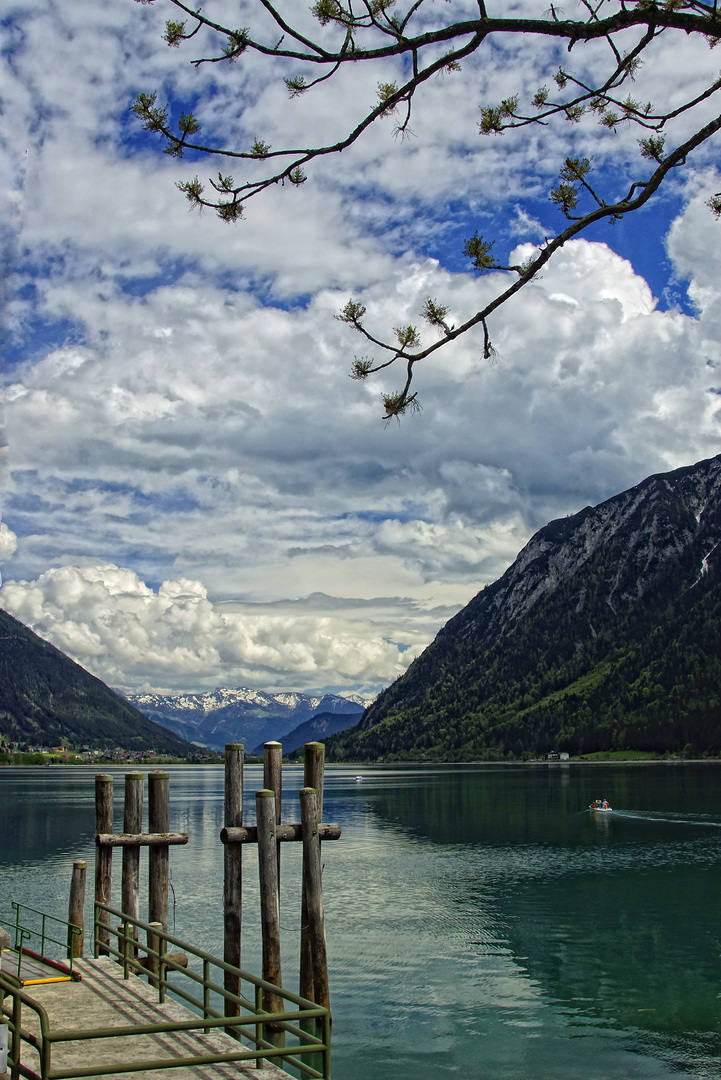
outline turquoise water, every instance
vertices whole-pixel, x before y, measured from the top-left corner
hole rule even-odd
[[[326,773],[325,819],[341,823],[344,837],[323,847],[325,903],[334,1015],[334,1080],[410,1080],[448,1075],[493,1080],[617,1080],[621,1078],[718,1077],[721,1072],[721,773],[718,765],[555,766],[362,767],[363,782],[354,780],[358,768],[331,768]],[[15,898],[64,916],[73,858],[94,858],[92,768],[0,769],[0,918]],[[222,768],[171,768],[171,829],[190,833],[190,845],[170,852],[175,898],[169,924],[179,937],[219,953],[222,949]],[[296,988],[299,914],[299,845],[284,845],[282,886],[284,984]],[[259,972],[257,865],[250,850],[245,856],[243,965]],[[298,820],[297,790],[302,784],[301,769],[284,771],[284,820]],[[254,820],[254,790],[263,784],[259,767],[246,768],[246,821]],[[615,813],[597,820],[584,809],[597,797],[609,798]],[[116,771],[116,828],[122,819],[122,771]]]

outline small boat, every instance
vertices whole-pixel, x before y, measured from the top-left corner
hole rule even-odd
[[[595,800],[589,807],[589,811],[596,813],[609,813],[613,812],[613,808],[609,804],[608,800],[602,799],[604,800]]]
[[[355,777],[355,781],[358,782],[362,782],[363,778],[362,775],[358,775],[356,776]]]

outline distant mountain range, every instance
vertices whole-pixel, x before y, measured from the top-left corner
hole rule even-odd
[[[358,726],[329,740],[326,753],[337,760],[366,760],[516,758],[556,750],[574,753],[616,749],[721,753],[721,456],[691,466],[651,477],[632,489],[570,517],[552,522],[535,534],[502,578],[483,590],[441,630],[434,641],[367,710]]]
[[[291,746],[289,738],[293,732],[319,714],[336,718],[315,729],[307,728],[306,731],[342,730],[355,724],[363,713],[365,703],[361,698],[350,695],[346,697],[329,694],[321,697],[294,692],[271,694],[242,687],[217,689],[202,693],[173,695],[139,694],[128,695],[128,700],[147,717],[187,740],[220,750],[229,742],[242,742],[249,753],[262,753],[263,742],[274,740],[284,742],[284,752],[320,736],[312,734]]]
[[[6,612],[0,608],[0,733],[9,741],[36,746],[57,747],[64,740],[74,748],[109,749],[120,748],[130,751],[153,751],[158,754],[184,758],[196,751],[186,741],[150,720],[99,680]]]
[[[310,719],[301,724],[288,734],[284,736],[282,741],[284,754],[290,754],[302,747],[307,743],[316,741],[325,742],[331,735],[348,730],[356,725],[362,716],[363,710],[360,708],[355,711],[333,713],[327,712],[317,713]],[[261,743],[254,753],[263,754],[263,747]]]

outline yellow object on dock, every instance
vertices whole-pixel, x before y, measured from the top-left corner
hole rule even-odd
[[[190,1030],[86,1040],[81,1034],[79,1040],[54,1043],[52,1054],[52,1068],[69,1075],[88,1066],[109,1068],[107,1076],[120,1080],[128,1075],[146,1080],[227,1080],[231,1078],[252,1080],[291,1080],[289,1074],[266,1061],[261,1069],[254,1068],[255,1062],[235,1062],[163,1068],[162,1072],[132,1071],[132,1065],[159,1059],[186,1058],[237,1052],[240,1044],[218,1028],[206,1033]],[[173,1000],[158,1004],[156,991],[140,978],[133,976],[125,980],[120,966],[106,957],[94,960],[74,960],[74,967],[81,976],[81,981],[62,986],[47,983],[33,986],[30,996],[47,1011],[51,1030],[86,1032],[90,1029],[108,1029],[197,1020],[197,1015]],[[39,1034],[37,1016],[27,1007],[23,1012],[23,1026]],[[25,1048],[22,1062],[39,1073],[38,1064],[31,1061],[32,1052]],[[110,1072],[114,1064],[122,1071]]]
[[[64,965],[48,963],[45,959],[29,954],[25,949],[21,958],[16,950],[8,949],[2,949],[2,970],[17,976],[19,967],[20,973],[18,979],[21,986],[25,987],[51,983],[65,983],[73,981],[73,976],[69,969],[62,970]]]

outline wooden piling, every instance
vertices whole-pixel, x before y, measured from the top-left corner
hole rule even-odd
[[[256,792],[256,801],[262,937],[262,975],[264,980],[282,988],[279,908],[278,898],[276,822],[276,798],[273,790],[265,789]],[[263,996],[263,1009],[267,1012],[274,1013],[283,1012],[283,999],[271,991],[265,990]],[[284,1032],[276,1024],[266,1024],[267,1038],[276,1046],[284,1046]]]
[[[168,843],[149,846],[149,923],[159,922],[167,931],[169,855]],[[169,772],[159,770],[149,773],[149,799],[148,826],[150,834],[169,834]]]
[[[305,868],[306,858],[304,846],[302,883],[301,916],[300,965],[299,994],[310,1000],[317,1001],[314,995],[313,970],[306,891],[306,877]],[[316,793],[317,823],[322,822],[325,744],[318,742],[308,742],[304,748],[304,787],[314,789]]]
[[[276,825],[281,825],[282,807],[282,743],[274,741],[270,741],[264,744],[264,789],[273,791],[275,798],[275,819]],[[277,844],[277,881],[279,904],[280,900],[281,856],[281,849]]]
[[[228,844],[224,846],[224,961],[239,968],[241,964],[242,916],[242,845]],[[224,823],[226,827],[241,827],[243,823],[243,743],[230,743],[225,745],[225,792]],[[239,997],[241,992],[240,977],[231,972],[224,973],[224,988],[230,993]],[[240,1015],[240,1006],[226,1000],[226,1015]],[[237,1030],[229,1027],[226,1032],[237,1037]]]
[[[315,789],[305,788],[300,791],[301,821],[303,832],[303,879],[305,886],[307,913],[307,934],[309,941],[313,983],[313,1001],[317,1004],[330,1009],[330,1003],[323,907],[321,849],[318,828],[318,801]]]
[[[84,911],[87,865],[85,861],[78,860],[73,863],[69,905],[68,922],[81,929],[80,935],[74,934],[70,926],[68,930],[68,957],[73,958],[77,957],[82,958],[84,949]]]
[[[113,832],[113,777],[108,774],[98,774],[95,778],[95,835],[102,833],[108,834]],[[111,905],[112,863],[112,849],[107,847],[96,847],[95,860],[95,900],[106,905]],[[102,911],[99,915],[100,926],[97,932],[98,936],[99,954],[107,955],[107,946],[110,941],[110,915]]]
[[[123,846],[122,869],[122,912],[135,920],[139,920],[139,880],[140,844]],[[125,777],[124,814],[124,833],[140,834],[142,829],[143,796],[144,774],[137,772],[129,772]],[[137,938],[137,929],[134,934]]]
[[[320,742],[308,742],[304,748],[304,787],[315,789],[317,797],[317,805],[318,823],[323,822],[323,798],[324,776],[325,748],[324,744]]]

